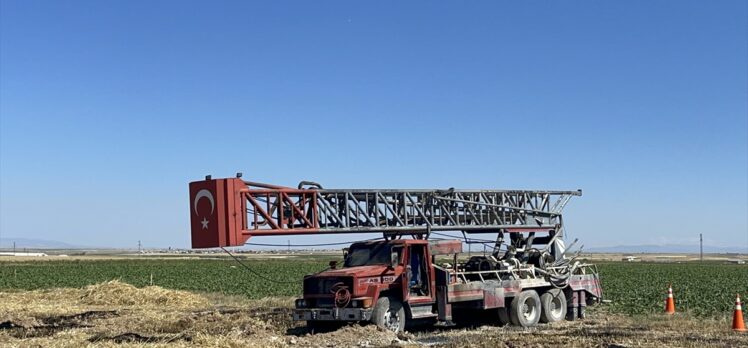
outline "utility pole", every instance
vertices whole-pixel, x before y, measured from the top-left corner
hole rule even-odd
[[[290,240],[291,239],[287,240],[288,246],[288,253],[292,252],[291,251]]]
[[[13,245],[13,252],[15,255],[16,251],[16,243],[14,240]]]
[[[142,245],[140,240],[138,240],[138,253],[141,253],[142,249]]]
[[[704,234],[700,233],[700,261],[704,262],[703,261],[703,235]]]

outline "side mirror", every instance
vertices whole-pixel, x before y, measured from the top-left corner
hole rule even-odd
[[[329,262],[329,268],[332,269],[336,269],[338,261],[334,260],[333,260]]]

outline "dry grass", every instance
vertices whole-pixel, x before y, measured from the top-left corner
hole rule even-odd
[[[630,317],[608,314],[602,309],[591,314],[589,318],[583,321],[570,322],[566,321],[529,329],[524,329],[511,327],[501,328],[486,326],[477,328],[442,331],[416,335],[416,341],[439,343],[447,347],[700,347],[748,347],[748,335],[730,330],[730,322],[725,318],[704,320],[681,315],[669,316],[652,316]]]
[[[590,319],[580,322],[563,322],[530,329],[490,326],[465,329],[426,329],[398,337],[371,326],[352,325],[330,333],[312,335],[291,320],[292,298],[270,298],[252,301],[241,297],[211,294],[203,295],[154,287],[138,288],[116,281],[89,286],[84,288],[0,293],[0,346],[5,347],[243,347],[358,347],[395,346],[416,347],[430,345],[453,347],[678,347],[748,347],[748,335],[731,332],[728,318],[704,320],[678,315],[673,317],[659,316],[633,318],[609,314],[599,309],[590,313]]]
[[[299,346],[327,346],[326,341],[342,346],[360,345],[379,346],[388,344],[395,338],[393,334],[379,332],[375,327],[351,326],[329,334],[310,335],[302,328],[295,328],[291,318],[292,298],[268,298],[260,300],[249,300],[241,297],[212,294],[203,295],[154,287],[137,288],[129,284],[113,281],[76,289],[61,289],[15,292],[0,292],[0,347],[79,347],[83,346],[122,347],[276,347]]]
[[[157,286],[150,286],[142,288],[138,288],[131,285],[114,280],[107,282],[88,286],[84,288],[79,299],[80,303],[87,305],[112,306],[162,306],[170,308],[194,308],[207,306],[209,303],[205,298],[185,291],[168,290]]]

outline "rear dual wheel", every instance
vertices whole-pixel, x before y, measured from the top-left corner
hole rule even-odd
[[[551,289],[540,296],[540,300],[542,307],[540,322],[545,323],[550,323],[560,321],[565,319],[567,310],[567,304],[565,294],[561,289]]]
[[[499,320],[503,323],[510,322],[514,325],[524,327],[530,327],[535,326],[538,322],[549,323],[560,321],[564,319],[566,315],[566,298],[563,292],[559,289],[552,289],[539,296],[535,290],[525,290],[513,298],[508,309],[505,308],[499,309]],[[507,317],[507,309],[509,313]]]
[[[535,290],[527,290],[523,291],[512,299],[509,310],[509,318],[512,324],[523,327],[531,327],[536,325],[540,319],[542,307],[540,298]]]

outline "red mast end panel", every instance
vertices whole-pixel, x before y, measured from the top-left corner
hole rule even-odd
[[[191,236],[192,248],[208,248],[243,245],[249,237],[242,234],[246,217],[241,191],[246,191],[248,188],[242,180],[237,178],[221,179],[198,181],[189,183],[191,220]]]

